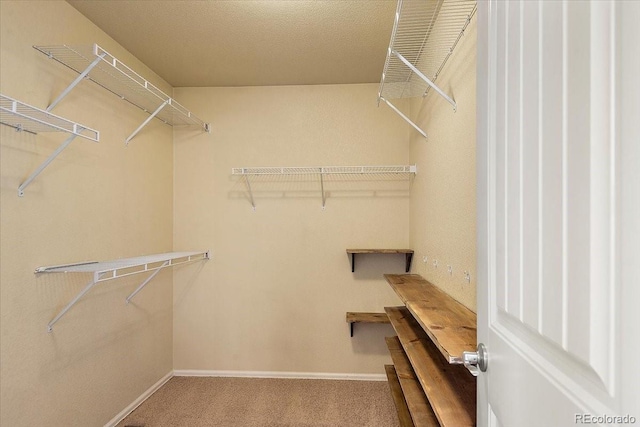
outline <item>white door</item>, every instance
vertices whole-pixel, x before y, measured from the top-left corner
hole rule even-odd
[[[487,346],[489,368],[478,377],[478,425],[508,427],[598,425],[640,425],[640,159],[640,30],[640,1],[588,2],[570,0],[518,1],[478,1],[478,340]]]

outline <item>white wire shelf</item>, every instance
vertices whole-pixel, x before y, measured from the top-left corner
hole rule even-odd
[[[245,181],[249,195],[250,202],[254,211],[256,210],[250,179],[251,176],[282,176],[301,175],[310,176],[317,175],[320,179],[320,189],[322,197],[322,209],[325,209],[326,201],[326,194],[324,186],[324,177],[334,175],[393,175],[397,176],[402,175],[415,175],[417,171],[417,165],[394,165],[390,166],[339,166],[317,167],[263,167],[241,168],[232,168],[231,175],[237,175],[244,176]]]
[[[425,96],[432,88],[450,103],[455,110],[457,106],[454,100],[440,88],[435,83],[444,66],[458,43],[476,10],[476,0],[438,0],[434,1],[398,0],[394,25],[377,98],[388,104],[417,130],[426,137],[423,131],[388,101],[392,99],[407,98]]]
[[[99,131],[95,130],[40,109],[21,102],[7,96],[0,94],[0,123],[14,128],[18,131],[23,131],[35,134],[42,132],[64,132],[90,140],[90,141],[99,142]]]
[[[127,143],[154,117],[172,126],[183,125],[196,125],[209,132],[210,126],[151,83],[96,44],[78,46],[74,45],[34,46],[34,48],[51,58],[80,74],[77,79],[55,99],[49,108],[53,107],[65,96],[85,77],[148,113],[152,115],[127,138]]]
[[[293,175],[316,174],[384,174],[395,173],[399,174],[410,173],[416,173],[416,165],[410,165],[408,166],[340,166],[318,167],[268,167],[246,168],[232,168],[232,175]]]
[[[25,190],[38,175],[78,136],[94,142],[99,142],[99,131],[90,128],[55,115],[46,110],[42,110],[16,100],[7,96],[0,94],[0,123],[14,128],[18,131],[22,131],[34,134],[42,132],[63,132],[70,135],[49,157],[28,176],[26,180],[19,185],[18,190],[18,195],[22,197]]]
[[[161,269],[174,266],[210,259],[210,252],[176,252],[150,255],[146,256],[99,262],[95,261],[53,266],[36,267],[35,274],[50,273],[93,273],[93,278],[74,299],[69,302],[48,324],[48,332],[52,331],[53,325],[74,305],[97,284],[103,282],[145,272],[152,272],[126,299],[127,303],[150,282]]]

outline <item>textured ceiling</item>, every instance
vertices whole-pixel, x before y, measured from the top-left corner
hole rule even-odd
[[[256,0],[210,1],[68,0],[69,3],[174,87],[339,84],[380,82],[396,7],[396,0]]]

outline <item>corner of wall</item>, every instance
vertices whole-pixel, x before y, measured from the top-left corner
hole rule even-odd
[[[416,132],[411,132],[410,161],[418,166],[418,173],[412,187],[410,215],[411,245],[415,250],[413,271],[444,290],[458,301],[474,311],[476,307],[476,177],[475,173],[476,73],[476,17],[474,17],[435,83],[452,94],[458,106],[456,111],[432,89],[424,99],[411,100],[411,117],[428,135],[426,140]]]

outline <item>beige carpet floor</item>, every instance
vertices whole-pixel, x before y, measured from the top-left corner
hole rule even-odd
[[[387,382],[379,381],[359,381],[292,379],[185,377],[174,377],[121,422],[116,427],[233,427],[237,426],[248,427],[399,427],[398,420]]]

